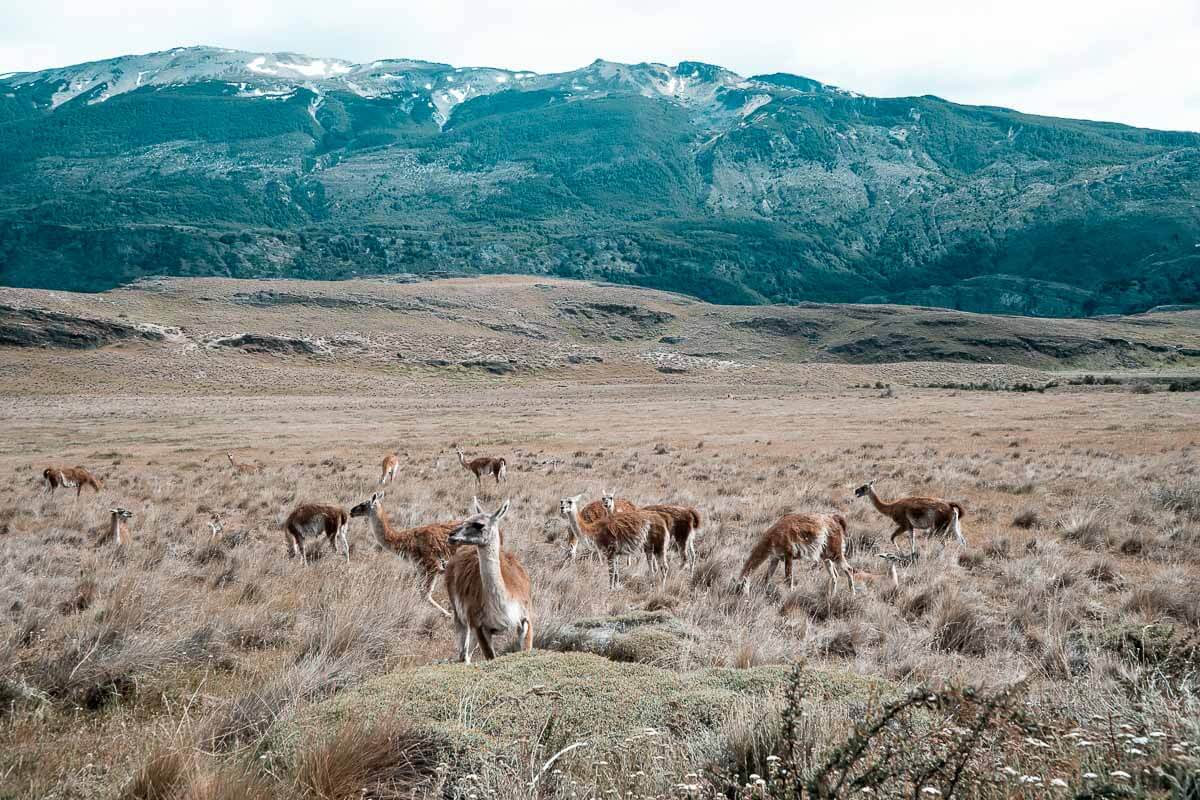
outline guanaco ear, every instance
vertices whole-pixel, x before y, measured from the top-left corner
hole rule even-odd
[[[498,523],[507,513],[510,507],[510,500],[507,498],[503,504],[493,515],[491,520],[493,524]]]
[[[473,497],[472,510],[472,514],[480,514],[484,513],[483,509],[477,497]]]
[[[110,508],[110,513],[114,514],[118,514],[121,510],[118,508],[112,508],[111,510]]]
[[[586,493],[580,493],[570,498],[568,498],[576,503],[580,502],[584,497]]]

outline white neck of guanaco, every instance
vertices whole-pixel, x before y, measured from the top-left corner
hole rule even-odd
[[[583,537],[592,538],[592,534],[594,530],[594,526],[588,524],[582,518],[577,504],[572,510],[568,518],[569,527],[572,533],[577,537]]]
[[[369,507],[368,517],[374,534],[380,545],[386,545],[386,535],[390,528],[390,524],[385,515],[381,506],[373,505]]]
[[[493,604],[498,606],[502,605],[508,600],[508,595],[501,571],[501,552],[500,537],[498,528],[494,527],[489,530],[490,541],[486,544],[477,545],[481,579],[483,588]]]

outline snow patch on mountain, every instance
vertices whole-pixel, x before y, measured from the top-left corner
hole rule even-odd
[[[266,61],[266,56],[258,56],[247,64],[247,68],[251,71],[256,73],[268,75],[279,75],[278,71],[272,68],[264,66]]]
[[[776,97],[799,92],[785,84],[748,79],[713,65],[685,61],[674,67],[657,63],[623,64],[599,59],[579,70],[544,75],[528,71],[462,67],[405,59],[382,59],[363,64],[291,53],[257,53],[207,47],[193,47],[117,58],[31,73],[18,73],[0,77],[0,89],[44,84],[50,110],[86,93],[91,104],[147,86],[160,89],[209,81],[223,82],[235,87],[240,98],[285,98],[304,88],[319,97],[338,90],[369,98],[397,96],[423,100],[434,108],[434,121],[440,126],[447,122],[457,106],[476,97],[504,91],[561,91],[575,101],[631,93],[690,108],[696,121],[716,127],[751,114]],[[829,86],[818,90],[841,91]]]

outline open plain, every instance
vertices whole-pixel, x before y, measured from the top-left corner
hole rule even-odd
[[[846,784],[823,783],[832,797],[871,787],[909,797],[926,787],[968,796],[1155,796],[1186,789],[1200,768],[1195,646],[1200,606],[1200,393],[1166,389],[1197,375],[1200,311],[1100,320],[1030,320],[886,306],[718,308],[668,294],[518,278],[411,284],[158,281],[94,296],[4,289],[0,381],[0,797],[43,798],[786,796],[792,776],[847,774]],[[401,464],[383,504],[396,527],[464,518],[476,492],[454,451],[507,458],[506,483],[485,479],[479,501],[490,511],[510,498],[504,545],[523,560],[533,583],[534,652],[458,666],[451,623],[421,599],[414,565],[376,547],[366,520],[351,521],[349,565],[321,539],[306,566],[288,555],[282,520],[301,501],[353,506],[377,491],[382,457],[395,452]],[[618,591],[608,591],[604,562],[586,555],[568,561],[559,498],[611,489],[636,502],[693,505],[703,517],[694,571],[672,554],[665,582],[634,562]],[[737,575],[753,540],[783,514],[800,511],[844,513],[860,591],[828,593],[823,565],[800,563],[794,591],[782,582],[738,592]],[[882,496],[929,495],[961,502],[966,545],[918,534],[919,559],[887,577],[890,523],[853,491],[871,479]],[[944,694],[873,733],[859,761],[830,763],[848,739],[922,685]],[[43,468],[80,465],[94,472],[102,490],[44,492]],[[126,544],[104,540],[111,507],[133,511]],[[1017,685],[974,732],[975,700]],[[225,454],[263,468],[237,475]],[[969,738],[970,752],[937,761]]]

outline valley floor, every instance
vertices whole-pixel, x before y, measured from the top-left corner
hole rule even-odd
[[[7,447],[0,455],[0,556],[5,712],[0,721],[0,795],[19,797],[89,797],[114,794],[169,742],[179,742],[267,689],[315,652],[353,662],[337,685],[454,657],[451,625],[417,597],[415,573],[407,563],[373,548],[366,523],[354,520],[352,564],[324,556],[306,568],[287,558],[280,522],[301,500],[354,505],[374,492],[383,455],[400,454],[401,478],[387,490],[385,506],[398,526],[463,517],[475,489],[453,452],[506,455],[511,469],[505,486],[485,485],[481,500],[489,507],[511,498],[505,538],[532,574],[539,647],[552,647],[552,630],[577,619],[664,608],[693,633],[665,661],[679,671],[806,661],[811,668],[879,678],[902,687],[942,681],[994,687],[1028,678],[1032,697],[1047,715],[1081,720],[1107,713],[1140,726],[1168,724],[1167,696],[1148,687],[1166,679],[1163,666],[1129,659],[1117,644],[1124,631],[1156,626],[1183,641],[1200,621],[1200,395],[1095,387],[1025,393],[896,388],[823,390],[727,382],[627,384],[550,380],[510,383],[498,379],[394,385],[386,394],[253,395],[62,393],[0,396]],[[824,571],[802,567],[798,589],[735,595],[729,591],[752,539],[785,512],[838,510],[849,517],[855,570],[882,576],[889,524],[852,491],[871,478],[882,495],[930,494],[964,504],[967,547],[921,539],[922,560],[901,570],[901,586],[826,598]],[[606,591],[603,565],[588,559],[566,563],[558,499],[581,492],[595,498],[607,487],[634,501],[694,504],[704,518],[696,575],[676,568],[661,588],[638,563],[621,591]],[[49,464],[88,466],[104,481],[100,494],[44,496],[39,473]],[[134,511],[131,546],[122,558],[91,540],[116,504]],[[1074,753],[1051,773],[1074,784],[1097,765]],[[224,453],[265,466],[260,476],[234,476]],[[298,696],[282,715],[299,718],[327,692]],[[231,540],[211,547],[205,522],[218,513]],[[246,752],[216,750],[208,780]],[[848,730],[850,716],[836,720],[818,752]],[[1187,688],[1172,683],[1171,701],[1193,703]]]

